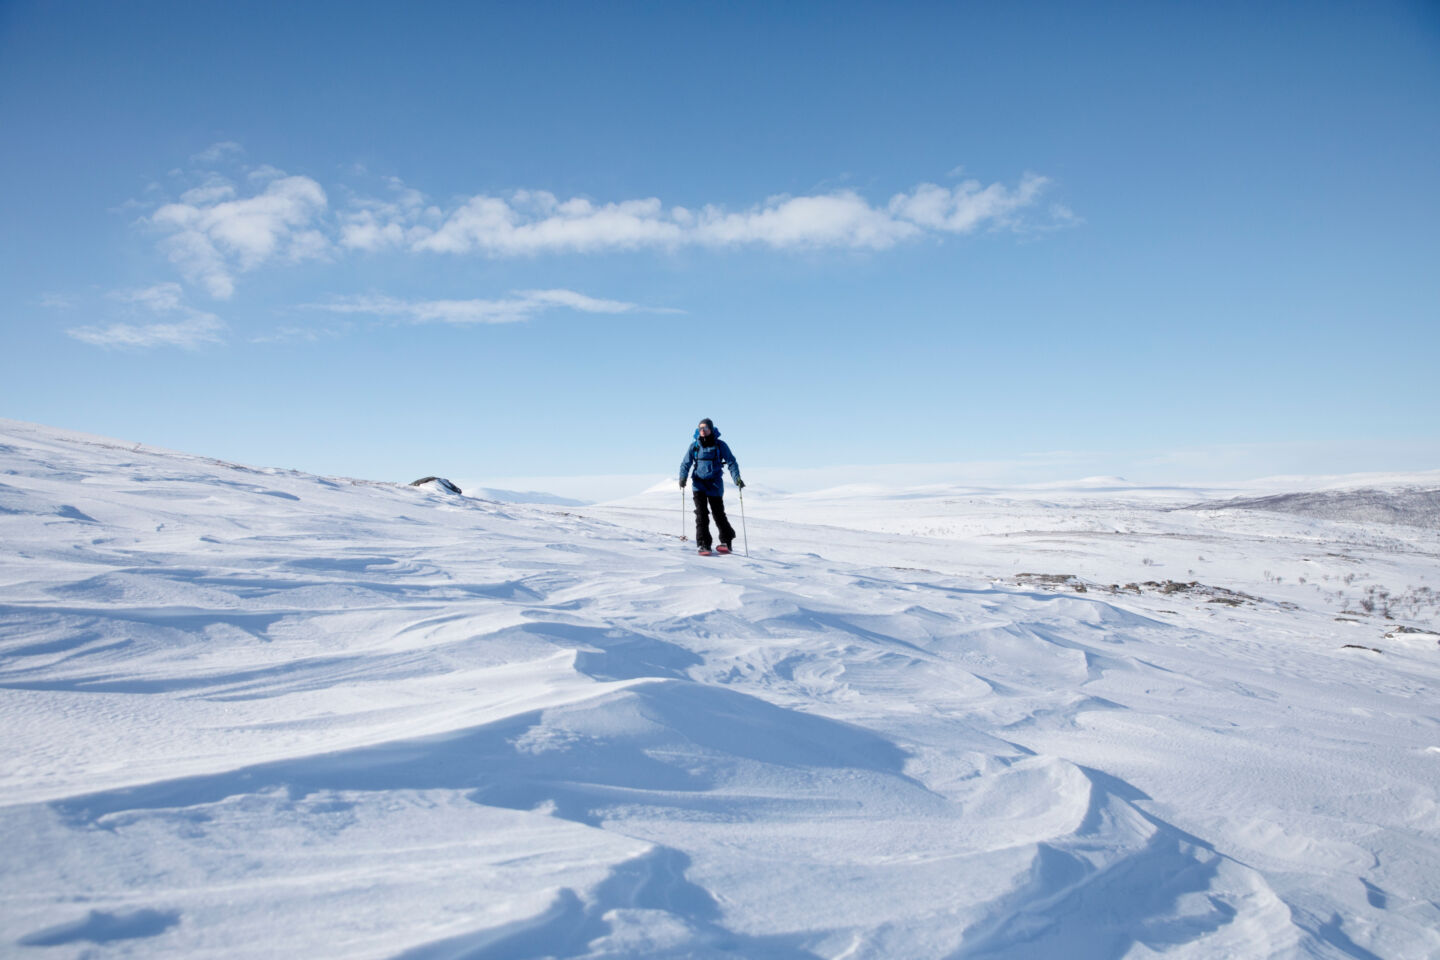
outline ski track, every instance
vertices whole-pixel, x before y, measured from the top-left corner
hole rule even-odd
[[[1340,619],[1326,578],[1354,571],[1399,595],[1440,572],[1436,532],[1240,510],[1173,510],[1189,491],[1144,496],[777,498],[747,504],[752,556],[698,558],[676,537],[676,507],[657,495],[592,508],[505,504],[395,486],[258,469],[0,420],[0,787],[0,954],[22,957],[321,956],[443,960],[534,957],[971,958],[1020,957],[1440,957],[1440,732],[1437,639],[1371,616]],[[1108,593],[1100,584],[1170,578],[1222,585],[1261,598],[1234,608],[1189,595]],[[1075,574],[1093,585],[1085,594],[1014,581],[1020,571]]]

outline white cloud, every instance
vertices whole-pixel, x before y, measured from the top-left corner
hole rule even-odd
[[[349,332],[352,327],[349,323],[342,322],[334,325],[317,327],[313,326],[288,326],[276,328],[268,334],[252,337],[250,342],[258,344],[296,342],[296,341],[313,342],[341,337]]]
[[[584,197],[561,201],[547,192],[519,191],[508,199],[485,195],[472,197],[450,214],[437,229],[416,228],[407,233],[390,235],[395,242],[404,236],[413,250],[448,253],[476,253],[498,256],[562,252],[585,253],[646,248],[671,249],[687,245],[718,247],[757,245],[780,249],[831,247],[881,249],[921,232],[917,227],[871,205],[852,191],[805,197],[777,197],[745,212],[727,212],[718,206],[708,205],[697,213],[682,207],[665,208],[657,197],[595,205]]]
[[[439,224],[445,217],[438,208],[428,205],[424,194],[408,186],[399,177],[388,177],[385,182],[394,198],[387,200],[370,197],[357,197],[350,202],[351,210],[339,215],[339,243],[342,247],[372,252],[388,248],[400,248],[430,233],[420,223]]]
[[[186,204],[197,205],[212,204],[235,197],[235,186],[227,181],[213,180],[204,185],[185,191],[181,196],[181,201]]]
[[[271,165],[237,166],[233,162],[243,152],[237,144],[224,141],[195,156],[213,167],[229,163],[233,178],[210,172],[175,173],[190,181],[177,200],[160,204],[143,222],[163,234],[160,247],[185,280],[221,300],[234,295],[238,276],[267,264],[305,262],[352,251],[434,253],[498,258],[555,254],[591,254],[648,250],[761,248],[775,251],[882,250],[922,238],[987,229],[1027,235],[1083,223],[1063,202],[1040,203],[1052,184],[1046,177],[1029,172],[1013,185],[965,179],[947,187],[923,182],[882,202],[873,202],[848,186],[820,187],[807,194],[773,196],[746,208],[668,205],[653,196],[603,202],[584,197],[561,198],[548,191],[527,189],[463,197],[442,207],[396,177],[372,178],[374,196],[353,195],[333,212],[325,189],[313,178],[291,175]],[[513,303],[487,300],[500,315],[514,315]],[[492,308],[452,308],[462,314]]]
[[[437,230],[422,230],[411,245],[414,250],[449,253],[477,252],[493,256],[558,252],[591,252],[674,246],[684,241],[684,229],[666,214],[658,199],[652,198],[597,205],[579,197],[560,203],[550,193],[521,191],[508,200],[485,195],[473,197],[449,215]]]
[[[55,293],[45,293],[40,296],[38,300],[39,305],[48,309],[63,310],[69,310],[76,306],[78,302],[77,298],[71,295]]]
[[[297,263],[313,259],[326,259],[330,253],[331,245],[329,240],[323,232],[317,229],[297,231],[292,235],[285,255],[290,262]]]
[[[391,176],[387,178],[387,184],[396,195],[396,202],[401,208],[412,212],[424,209],[426,205],[426,199],[423,193],[407,185],[398,177]]]
[[[514,291],[509,297],[497,299],[432,300],[405,300],[382,295],[368,295],[337,298],[329,302],[305,305],[309,308],[340,314],[358,314],[394,318],[414,323],[486,324],[523,322],[547,310],[559,307],[585,313],[616,314],[634,312],[674,312],[669,310],[658,311],[631,303],[593,298],[570,289]]]
[[[235,185],[215,179],[183,195],[180,202],[162,205],[147,221],[166,235],[160,246],[186,279],[203,287],[211,296],[222,299],[233,295],[236,274],[254,269],[278,256],[293,262],[327,256],[331,243],[320,228],[328,200],[319,183],[305,176],[284,176],[270,168],[263,172],[268,181],[258,194],[237,199]]]
[[[130,312],[147,314],[155,318],[152,322],[133,323],[115,322],[108,325],[73,328],[66,331],[69,336],[93,345],[109,348],[129,348],[142,349],[163,346],[196,349],[206,343],[222,343],[225,324],[215,315],[190,307],[185,302],[182,288],[176,283],[165,283],[146,288],[111,293],[110,298],[125,305]]]
[[[247,179],[253,182],[266,181],[278,179],[285,177],[286,175],[284,171],[270,164],[262,164],[257,167],[249,169],[246,174]]]
[[[1045,228],[1052,229],[1062,229],[1083,224],[1084,220],[1080,217],[1066,204],[1056,202],[1049,207],[1050,222]]]
[[[233,141],[222,141],[214,144],[191,157],[191,162],[208,165],[212,165],[233,157],[243,155],[244,151],[241,145]]]
[[[985,187],[977,180],[966,180],[951,189],[928,183],[919,184],[913,191],[896,195],[889,203],[889,212],[894,216],[922,227],[945,232],[967,233],[986,223],[999,227],[1011,227],[1018,212],[1033,205],[1050,182],[1047,178],[1028,172],[1013,191],[996,182]]]
[[[680,311],[663,308],[642,308],[632,303],[596,298],[566,289],[516,291],[516,295],[527,301],[542,305],[551,305],[562,306],[582,312],[616,314],[635,311],[671,313]]]
[[[406,238],[406,229],[393,219],[382,222],[380,214],[373,210],[364,209],[342,216],[339,233],[339,242],[343,247],[371,252],[390,247],[402,247]]]
[[[694,241],[708,245],[758,244],[780,249],[829,247],[883,249],[921,232],[915,225],[893,217],[889,212],[875,208],[853,191],[841,191],[831,195],[773,198],[763,205],[743,213],[727,214],[717,208],[707,207],[702,211],[693,228]]]
[[[553,253],[589,253],[697,246],[715,248],[757,246],[778,250],[842,249],[880,250],[926,234],[971,232],[983,226],[1029,233],[1036,225],[1023,219],[1051,183],[1043,176],[1027,173],[1015,187],[969,179],[951,188],[925,183],[876,206],[849,188],[805,196],[776,196],[741,212],[711,204],[694,211],[682,206],[667,207],[656,197],[600,203],[580,197],[563,200],[544,190],[518,190],[506,196],[483,194],[469,197],[447,212],[426,204],[423,197],[392,177],[390,184],[399,201],[357,200],[341,218],[340,245],[368,251],[405,248],[414,251],[499,257]],[[1065,207],[1054,205],[1051,220],[1059,226],[1077,222]]]
[[[180,285],[173,283],[162,283],[150,287],[127,290],[115,291],[110,294],[110,299],[125,303],[138,305],[158,314],[174,312],[184,308],[184,293]]]
[[[141,325],[114,323],[107,326],[74,328],[66,331],[71,337],[96,346],[107,347],[144,349],[161,346],[172,346],[193,350],[205,344],[223,342],[221,335],[225,326],[215,317],[209,319],[187,318],[176,322]]]

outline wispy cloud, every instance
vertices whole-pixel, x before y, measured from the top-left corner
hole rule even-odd
[[[397,252],[497,258],[544,255],[747,248],[787,252],[836,250],[881,251],[923,238],[988,231],[1030,235],[1076,225],[1082,220],[1062,202],[1046,200],[1054,185],[1048,177],[1028,172],[1011,184],[962,178],[963,168],[951,169],[948,186],[925,182],[881,200],[871,200],[849,186],[820,187],[803,195],[776,195],[740,209],[712,202],[695,205],[667,204],[655,196],[602,200],[581,196],[563,198],[540,188],[476,194],[437,204],[397,177],[375,179],[362,170],[353,174],[370,180],[365,194],[340,187],[344,200],[333,210],[326,189],[309,176],[291,175],[270,165],[243,165],[240,145],[226,141],[193,156],[200,169],[174,172],[187,186],[140,221],[162,234],[161,248],[187,282],[222,300],[233,295],[239,275],[265,264],[325,259],[341,254]]]
[[[222,179],[213,179],[205,184],[185,191],[180,198],[181,202],[188,205],[203,206],[210,205],[235,198],[236,190],[234,184]]]
[[[428,203],[423,193],[405,184],[399,177],[387,177],[384,182],[389,195],[385,197],[354,196],[348,209],[338,216],[338,242],[343,248],[374,252],[389,247],[403,247],[425,235],[423,231],[429,230],[443,221],[444,215],[440,208]]]
[[[986,224],[1001,228],[1013,226],[1019,213],[1035,204],[1041,193],[1051,184],[1047,178],[1034,174],[1026,174],[1014,189],[998,183],[983,185],[977,180],[966,180],[951,189],[926,182],[910,192],[897,195],[889,202],[888,212],[897,219],[936,231],[955,233],[969,233]]]
[[[877,206],[849,188],[808,196],[776,196],[738,212],[711,203],[696,209],[665,205],[655,197],[598,203],[581,196],[563,200],[543,190],[519,190],[505,196],[485,194],[469,197],[447,212],[416,198],[409,205],[369,202],[343,215],[339,243],[345,247],[372,251],[390,247],[414,251],[499,257],[551,253],[587,253],[696,246],[714,248],[753,246],[779,250],[847,249],[880,250],[923,235],[971,233],[981,228],[1024,231],[1034,219],[1051,220],[1033,209],[1052,182],[1042,176],[1027,173],[1014,187],[970,179],[948,188],[925,182]]]
[[[637,304],[596,298],[566,289],[513,291],[508,297],[496,299],[407,300],[381,295],[346,296],[322,303],[307,304],[305,308],[340,314],[354,314],[396,319],[412,323],[489,324],[524,322],[550,309],[560,308],[591,314],[620,314],[636,312],[677,312],[672,310],[643,307]]]
[[[74,338],[99,347],[141,349],[165,346],[194,349],[206,344],[222,342],[226,325],[215,315],[191,307],[185,302],[183,291],[179,284],[165,283],[150,287],[111,293],[110,299],[121,304],[128,312],[153,318],[150,322],[127,323],[115,322],[108,325],[72,328],[65,332]]]
[[[193,155],[191,161],[198,164],[211,165],[243,155],[244,149],[239,143],[232,141],[222,141],[214,144],[202,151]]]
[[[351,326],[347,321],[323,326],[285,326],[277,328],[269,333],[252,337],[250,342],[257,344],[268,344],[302,342],[318,342],[338,338],[350,332]]]
[[[1076,214],[1068,204],[1056,202],[1050,205],[1049,211],[1050,215],[1048,224],[1041,225],[1040,229],[1064,229],[1084,224],[1084,219]]]
[[[213,297],[224,300],[234,293],[236,275],[276,259],[294,262],[325,257],[331,246],[322,218],[327,208],[327,194],[317,182],[305,176],[286,176],[280,171],[264,167],[247,178],[253,194],[241,197],[239,186],[223,178],[211,177],[202,185],[184,192],[179,201],[162,205],[146,221],[164,235],[160,247],[188,281],[204,288]]]
[[[68,310],[74,308],[79,302],[77,298],[71,295],[51,292],[40,295],[37,302],[44,308],[58,310]]]

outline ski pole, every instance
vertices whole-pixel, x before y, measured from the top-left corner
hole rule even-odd
[[[681,538],[683,542],[689,540],[686,533],[685,514],[685,489],[683,484],[680,489],[682,508],[681,516],[682,530]]]
[[[749,558],[748,547],[748,530],[745,519],[745,514],[743,502],[743,488],[738,488],[737,490],[739,497],[742,515],[742,533],[744,534],[745,556]]]

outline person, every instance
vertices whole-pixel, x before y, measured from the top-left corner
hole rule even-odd
[[[700,420],[680,467],[679,485],[683,490],[693,470],[693,497],[696,525],[696,542],[701,555],[710,555],[712,541],[709,522],[710,513],[714,515],[720,543],[718,552],[731,553],[735,533],[726,516],[723,499],[724,491],[722,468],[727,466],[737,488],[743,490],[745,484],[741,478],[738,463],[728,445],[720,439],[720,433],[709,418]]]

